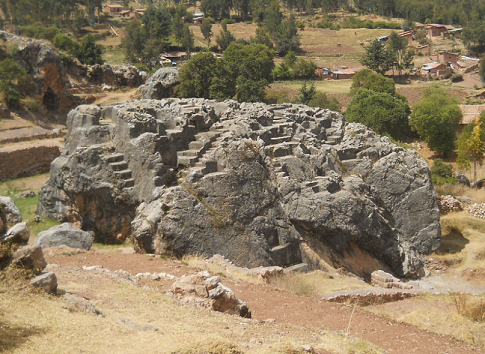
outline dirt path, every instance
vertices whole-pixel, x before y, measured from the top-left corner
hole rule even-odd
[[[288,292],[262,285],[228,279],[224,279],[224,283],[235,291],[236,295],[247,303],[252,312],[254,318],[260,320],[273,319],[279,323],[302,325],[348,333],[370,342],[390,353],[481,353],[481,350],[449,337],[422,330],[415,327],[364,311],[356,307],[349,306],[298,296]],[[165,272],[179,276],[188,273],[195,273],[197,269],[187,267],[180,263],[137,254],[122,254],[116,253],[106,254],[89,252],[89,253],[70,256],[57,255],[45,257],[49,263],[55,263],[63,266],[78,267],[86,265],[101,265],[105,268],[112,270],[123,269],[133,274],[141,272]]]

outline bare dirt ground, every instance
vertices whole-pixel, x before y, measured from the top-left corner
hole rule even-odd
[[[261,321],[269,319],[274,319],[276,323],[300,326],[305,326],[315,329],[322,329],[349,334],[371,343],[387,353],[480,353],[480,349],[466,344],[453,338],[418,329],[410,325],[368,312],[356,307],[321,301],[306,297],[302,297],[271,286],[238,280],[224,278],[223,282],[235,291],[237,297],[246,302],[251,310],[254,319]],[[179,276],[183,274],[193,273],[199,270],[185,266],[177,261],[173,261],[137,254],[105,253],[88,252],[90,253],[67,256],[59,255],[47,257],[48,262],[57,264],[63,267],[72,267],[77,268],[89,265],[101,265],[105,268],[112,270],[123,269],[133,274],[144,272],[165,272]],[[73,274],[66,271],[55,270],[59,278],[60,287],[67,290],[66,286],[78,282]],[[96,298],[96,283],[87,290],[79,294],[90,298]]]

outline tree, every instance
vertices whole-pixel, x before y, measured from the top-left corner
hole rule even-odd
[[[393,80],[375,72],[369,69],[362,69],[356,73],[352,79],[352,82],[350,90],[350,94],[353,95],[357,93],[361,89],[366,89],[378,92],[387,93],[391,95],[395,95],[395,84]]]
[[[81,49],[80,47],[78,58],[82,64],[89,65],[102,64],[103,60],[101,55],[102,53],[102,47],[96,44],[93,36],[89,34],[83,39],[81,45]]]
[[[216,59],[211,52],[200,52],[195,55],[184,65],[180,68],[180,84],[177,88],[177,92],[180,97],[188,97],[211,98],[211,93],[210,89],[214,75],[214,71],[216,66]]]
[[[384,92],[378,92],[365,89],[360,89],[354,96],[349,104],[345,113],[346,121],[362,123],[380,134],[388,134],[395,139],[399,139],[408,135],[409,131],[408,118],[410,111],[409,106],[400,99]]]
[[[462,118],[462,112],[454,98],[449,97],[446,90],[436,86],[423,89],[423,99],[415,104],[410,120],[411,128],[419,134],[421,138],[425,140],[431,150],[443,155],[447,156],[455,149],[456,134]]]
[[[200,29],[203,35],[205,40],[208,42],[208,46],[210,46],[211,38],[213,34],[212,31],[212,24],[210,20],[206,18],[204,18],[201,24]]]
[[[300,43],[297,35],[298,31],[294,15],[291,15],[289,20],[282,22],[278,27],[276,33],[273,35],[276,43],[275,46],[277,53],[282,56],[286,55],[289,51],[295,51],[295,52],[299,50]]]
[[[182,36],[181,39],[181,43],[187,54],[187,58],[191,57],[190,56],[190,53],[192,50],[194,46],[194,37],[193,33],[190,29],[189,25],[186,22],[183,26]]]
[[[184,21],[180,14],[177,12],[173,18],[172,21],[172,28],[173,34],[175,37],[179,45],[181,44],[184,28]]]
[[[300,96],[297,99],[298,102],[306,105],[313,99],[314,99],[317,92],[314,82],[313,82],[308,87],[306,83],[305,83],[297,90],[300,92]]]
[[[364,47],[365,53],[359,62],[363,65],[366,66],[370,69],[382,74],[391,68],[392,58],[389,51],[384,44],[376,39],[368,45]]]
[[[264,27],[257,27],[255,32],[256,36],[253,38],[252,36],[250,42],[254,44],[261,44],[266,46],[269,48],[273,48],[273,44],[270,37],[268,32],[267,31]]]
[[[482,125],[485,115],[482,114],[482,116],[480,120],[472,125],[467,126],[463,131],[457,143],[457,152],[458,154],[457,161],[460,168],[469,169],[472,161],[474,170],[474,181],[477,182],[477,164],[482,165],[483,161],[483,155],[485,152],[485,132],[482,127]]]
[[[31,78],[25,69],[11,58],[8,58],[0,61],[0,89],[3,101],[10,107],[15,107],[19,105],[21,99],[29,90],[31,83]]]
[[[484,37],[485,29],[485,19],[478,20],[473,21],[470,25],[464,28],[463,33],[463,41],[469,51],[474,55],[480,55],[485,53],[485,35]]]
[[[218,60],[215,68],[211,91],[212,97],[220,100],[234,97],[241,102],[263,102],[265,95],[265,87],[271,82],[273,66],[273,51],[263,45],[257,44],[247,44],[232,43],[223,53],[224,57]]]
[[[126,30],[126,34],[122,41],[122,45],[124,49],[125,53],[126,60],[130,62],[137,62],[141,58],[143,54],[144,42],[144,37],[142,31],[142,24],[140,20],[134,19],[128,23],[125,29]]]
[[[306,60],[302,58],[299,58],[299,59],[295,61],[292,67],[293,71],[293,78],[306,79],[310,79],[314,77],[317,66],[314,62],[310,60]]]
[[[236,41],[236,39],[228,29],[227,26],[227,21],[223,20],[221,24],[222,28],[220,35],[216,37],[216,42],[223,52],[224,51],[228,48],[231,43]]]
[[[393,70],[396,68],[401,76],[403,70],[408,69],[412,66],[412,62],[413,58],[412,52],[408,51],[408,41],[406,38],[399,36],[396,31],[392,31],[389,37],[389,42],[388,46],[390,51],[391,59],[391,63]]]

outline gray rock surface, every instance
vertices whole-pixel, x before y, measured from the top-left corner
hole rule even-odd
[[[160,99],[172,97],[174,94],[174,89],[177,84],[179,84],[179,74],[177,68],[160,68],[150,77],[148,79],[145,84],[139,87],[137,91],[139,98],[148,99]]]
[[[43,248],[55,247],[63,245],[73,248],[78,248],[88,250],[92,247],[94,237],[92,232],[83,231],[71,223],[66,222],[61,225],[55,226],[45,231],[39,233],[37,238],[34,244],[39,245]]]
[[[0,196],[0,236],[2,233],[2,231],[5,232],[5,229],[13,226],[18,223],[22,222],[22,216],[20,211],[16,205],[12,198],[4,196]],[[1,226],[3,226],[3,231],[1,227]]]
[[[68,310],[71,312],[81,312],[90,313],[104,317],[102,313],[87,299],[79,295],[71,293],[65,293],[64,297],[68,305]]]
[[[28,245],[21,248],[14,253],[11,261],[11,265],[34,271],[35,272],[40,272],[45,268],[47,264],[45,260],[43,255],[42,248],[38,245]]]
[[[292,104],[274,105],[239,103],[232,101],[218,102],[199,99],[167,99],[162,100],[142,100],[105,107],[81,106],[70,112],[68,118],[69,132],[62,155],[52,163],[50,178],[39,194],[38,212],[48,217],[78,222],[84,230],[93,230],[98,241],[121,241],[130,235],[138,252],[181,255],[198,254],[209,256],[220,254],[242,267],[281,266],[288,270],[323,268],[325,264],[341,267],[368,278],[373,271],[381,269],[401,277],[423,276],[425,269],[424,255],[438,249],[440,236],[439,211],[427,164],[414,150],[406,150],[359,124],[345,124],[342,115],[327,110]]]
[[[98,64],[91,66],[86,66],[86,75],[90,83],[98,85],[108,85],[118,89],[124,87],[137,87],[144,83],[148,76],[146,72],[140,71],[135,67],[130,65],[121,65]]]
[[[54,294],[56,293],[58,284],[56,275],[52,272],[48,272],[40,275],[34,278],[30,281],[30,284],[35,287],[38,287],[42,289],[47,293],[50,294]]]
[[[174,297],[186,305],[209,308],[216,311],[248,318],[251,318],[251,313],[246,303],[238,299],[232,290],[221,283],[220,277],[216,276],[211,276],[206,270],[193,275],[185,275],[173,283],[169,295]]]
[[[26,222],[22,222],[15,225],[6,232],[4,236],[0,236],[0,242],[4,242],[5,243],[7,242],[20,244],[24,244],[28,243],[30,236],[30,230]]]

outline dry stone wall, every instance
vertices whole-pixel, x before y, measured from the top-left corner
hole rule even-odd
[[[60,148],[56,146],[38,146],[29,148],[7,152],[0,152],[0,181],[4,181],[17,178],[31,176],[42,173],[49,172],[51,162],[60,155]]]

